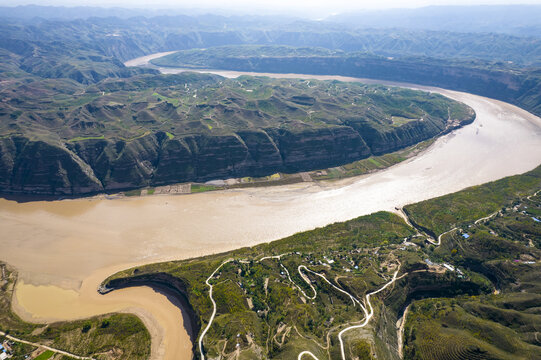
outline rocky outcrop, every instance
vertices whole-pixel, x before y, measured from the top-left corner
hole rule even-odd
[[[22,137],[6,138],[0,140],[0,188],[9,192],[22,193],[51,194],[79,194],[99,192],[103,190],[103,186],[96,177],[91,167],[68,149],[60,145],[55,146],[43,141],[32,141]]]
[[[98,139],[80,140],[64,144],[44,141],[36,141],[20,136],[0,139],[0,191],[7,193],[25,193],[49,195],[77,195],[174,183],[248,176],[263,176],[278,172],[296,172],[331,167],[355,161],[376,154],[391,152],[441,134],[450,129],[445,120],[428,118],[409,122],[401,126],[380,131],[361,119],[348,121],[346,126],[308,127],[297,130],[274,128],[245,130],[227,135],[215,135],[196,134],[170,138],[162,131],[130,141]],[[462,123],[473,121],[473,115]]]
[[[446,121],[433,121],[421,119],[421,120],[412,121],[402,126],[385,131],[379,131],[371,126],[366,122],[362,121],[353,121],[349,123],[358,133],[362,134],[373,155],[378,155],[394,151],[414,144],[444,132],[446,128]]]

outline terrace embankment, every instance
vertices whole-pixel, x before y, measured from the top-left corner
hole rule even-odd
[[[143,263],[189,258],[221,252],[285,237],[298,232],[382,210],[392,210],[397,207],[454,192],[464,188],[530,170],[541,162],[541,152],[531,150],[541,148],[541,120],[521,109],[501,102],[473,95],[431,88],[427,88],[467,104],[478,113],[475,122],[440,138],[426,151],[416,157],[380,172],[330,183],[304,183],[265,188],[236,189],[183,196],[153,196],[111,200],[95,198],[20,203],[0,199],[0,220],[2,224],[1,258],[18,268],[22,281],[16,293],[21,309],[38,318],[70,319],[137,307],[146,309],[146,313],[164,318],[165,337],[152,343],[159,349],[177,343],[183,329],[187,352],[191,355],[192,343],[181,325],[182,317],[177,307],[178,318],[164,313],[168,305],[174,307],[163,295],[164,303],[159,303],[159,294],[147,287],[124,288],[101,297],[96,291],[99,284],[112,273]],[[115,307],[106,303],[119,296]],[[94,306],[89,310],[88,301]]]
[[[17,119],[18,132],[0,128],[0,193],[72,196],[184,182],[202,182],[218,179],[267,176],[279,172],[291,173],[339,166],[376,155],[386,154],[444,134],[475,120],[475,111],[465,105],[433,93],[390,87],[350,83],[245,77],[235,80],[207,74],[190,73],[174,75],[151,75],[140,78],[99,84],[87,98],[70,100],[61,114],[54,114],[54,118],[63,118],[61,129],[45,122],[43,133],[36,133],[36,119],[51,116],[49,109],[40,104],[35,91],[29,90],[22,95],[30,114]],[[13,104],[13,113],[19,105]]]

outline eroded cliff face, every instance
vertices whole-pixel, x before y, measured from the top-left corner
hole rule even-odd
[[[153,133],[132,141],[93,139],[62,143],[31,140],[21,136],[0,139],[0,191],[7,193],[24,193],[54,195],[79,195],[180,182],[196,182],[233,177],[262,176],[278,172],[295,172],[335,166],[379,154],[391,152],[441,134],[451,129],[448,122],[442,119],[433,118],[414,121],[382,132],[361,120],[351,120],[347,126],[308,127],[300,130],[290,130],[275,128],[246,130],[226,135],[215,136],[200,134],[170,138],[163,132]],[[473,121],[473,116],[462,121],[461,125]]]
[[[75,154],[61,144],[55,146],[43,141],[33,141],[23,137],[15,137],[13,138],[5,138],[0,140],[0,188],[9,192],[20,193],[51,194],[81,194],[98,192],[103,190],[102,185],[96,177],[92,168]]]

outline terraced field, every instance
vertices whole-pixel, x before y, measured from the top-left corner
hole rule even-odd
[[[475,296],[460,296],[453,298],[431,299],[414,302],[408,316],[405,332],[405,352],[410,359],[538,359],[541,347],[537,332],[541,327],[541,317],[539,310],[541,303],[541,274],[539,245],[541,240],[541,227],[535,219],[541,211],[540,168],[528,174],[504,179],[460,192],[406,207],[409,214],[421,226],[436,233],[451,226],[455,228],[441,238],[442,243],[439,248],[430,249],[431,259],[452,264],[475,272],[475,276],[480,280],[493,285],[493,292]],[[500,208],[498,212],[474,222],[474,216]]]
[[[446,233],[438,246],[430,234],[434,228],[411,227],[396,215],[382,212],[307,232],[267,244],[202,258],[149,265],[118,273],[105,282],[102,291],[143,284],[159,287],[166,286],[187,299],[192,320],[199,335],[194,351],[199,358],[246,356],[260,358],[290,359],[298,356],[332,359],[357,355],[352,344],[360,340],[368,341],[369,354],[395,357],[396,330],[395,323],[405,305],[412,303],[404,330],[404,353],[406,359],[529,359],[541,349],[534,336],[541,320],[535,309],[541,305],[538,294],[541,251],[525,243],[539,239],[541,228],[531,217],[541,209],[541,197],[536,192],[541,186],[541,166],[533,171],[516,177],[515,182],[508,178],[444,197],[451,205],[455,196],[458,202],[473,191],[478,191],[478,202],[472,202],[471,212],[462,216],[456,230]],[[528,232],[513,230],[512,235],[495,235],[492,242],[484,241],[488,228],[512,228],[529,218],[532,226]],[[499,206],[505,209],[491,217],[481,196],[493,196],[493,191],[500,196]],[[442,199],[429,200],[427,207],[407,206],[405,212],[418,219],[424,214],[420,211],[439,207]],[[452,216],[460,216],[453,212],[461,207],[449,207]],[[371,301],[364,295],[374,292]]]
[[[331,81],[276,79],[244,76],[234,80],[207,74],[184,73],[179,75],[150,75],[121,79],[110,79],[86,87],[65,81],[37,81],[27,84],[13,83],[1,89],[0,122],[0,191],[17,193],[64,194],[90,193],[194,181],[240,177],[259,177],[281,172],[298,172],[338,166],[364,159],[370,156],[391,153],[435,137],[472,122],[475,117],[473,110],[465,105],[437,94],[390,87]],[[410,120],[398,124],[393,120],[398,117]],[[381,168],[382,164],[372,164],[369,168]]]

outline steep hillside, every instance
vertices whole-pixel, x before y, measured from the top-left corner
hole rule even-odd
[[[318,359],[399,359],[402,353],[404,359],[537,359],[541,346],[536,333],[541,324],[540,305],[541,222],[535,221],[541,216],[541,166],[528,173],[508,178],[409,206],[405,209],[415,228],[393,213],[381,212],[291,236],[274,242],[200,258],[147,265],[116,273],[102,284],[101,292],[132,286],[145,285],[172,290],[184,303],[198,336],[193,349],[196,358],[209,358],[237,356],[253,359],[293,359],[314,356]],[[463,206],[464,199],[470,199],[470,208]],[[461,220],[449,224],[448,217]]]
[[[224,69],[246,71],[284,73],[327,74],[379,79],[428,85],[469,92],[513,103],[537,115],[541,115],[541,75],[539,70],[516,67],[512,64],[499,62],[489,62],[478,60],[441,60],[433,58],[410,57],[392,58],[367,54],[351,53],[315,48],[296,48],[280,46],[229,46],[200,50],[195,49],[183,51],[153,60],[152,64],[159,66]]]
[[[198,181],[220,178],[268,175],[277,172],[295,172],[340,165],[375,155],[391,152],[441,134],[472,121],[475,115],[472,109],[438,95],[403,89],[348,83],[242,77],[232,80],[216,76],[186,73],[181,75],[150,75],[121,80],[107,80],[87,88],[70,81],[48,80],[10,84],[1,90],[0,117],[0,189],[4,192],[21,192],[41,194],[80,194],[177,182]]]
[[[395,25],[387,29],[353,29],[349,26],[329,22],[302,20],[287,17],[243,16],[220,16],[211,14],[196,16],[166,16],[123,18],[111,17],[98,17],[68,21],[36,19],[26,21],[3,17],[0,10],[0,48],[5,40],[59,45],[67,45],[66,50],[77,48],[91,49],[103,56],[111,56],[123,61],[156,52],[231,45],[285,45],[299,47],[321,47],[349,52],[362,52],[384,56],[398,57],[411,56],[447,59],[481,59],[489,61],[512,61],[517,64],[527,66],[541,66],[541,39],[537,37],[516,36],[496,33],[472,33],[456,28],[454,32],[399,28]]]

